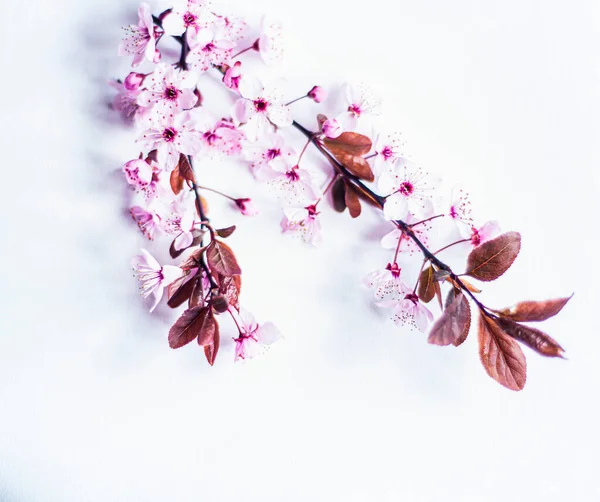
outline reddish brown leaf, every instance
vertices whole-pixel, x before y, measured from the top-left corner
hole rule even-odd
[[[481,293],[481,289],[476,288],[475,286],[470,283],[470,282],[463,278],[460,279],[462,283],[470,292],[478,294],[479,293]]]
[[[180,264],[180,268],[184,270],[188,270],[192,268],[197,268],[201,266],[200,260],[202,255],[207,249],[208,246],[196,249]]]
[[[233,234],[233,233],[236,229],[236,225],[233,225],[228,227],[215,230],[217,234],[218,235],[223,238],[226,238]]]
[[[220,314],[226,312],[229,306],[227,298],[223,295],[219,294],[217,295],[213,295],[210,300],[209,303],[215,311]]]
[[[504,386],[515,391],[522,390],[526,381],[526,359],[518,343],[501,329],[493,320],[480,312],[479,321],[479,350],[481,361],[488,375]]]
[[[563,357],[564,349],[555,340],[545,333],[535,328],[520,324],[509,319],[500,318],[495,321],[507,334],[542,355],[549,357]]]
[[[519,232],[508,232],[492,240],[485,242],[472,250],[468,257],[467,266],[467,274],[481,281],[491,281],[496,279],[502,275],[512,264],[520,252],[521,238]]]
[[[202,283],[202,274],[197,274],[196,278],[194,281],[194,288],[190,296],[189,301],[189,307],[203,306],[205,305],[204,294]]]
[[[191,182],[195,182],[194,172],[190,163],[187,156],[181,153],[178,163],[177,168],[179,172],[179,176],[184,179],[183,180]]]
[[[169,331],[168,339],[170,347],[175,349],[183,346],[189,343],[197,337],[198,337],[209,309],[208,307],[194,307],[185,311]]]
[[[209,307],[205,307],[207,313],[203,316],[198,337],[198,344],[202,346],[211,345],[214,343],[215,336],[218,332],[219,327],[214,315],[212,311]]]
[[[467,338],[469,333],[472,320],[472,316],[470,306],[467,311],[468,315],[467,322],[463,331],[459,337],[452,344],[457,347],[463,343]],[[446,299],[445,304],[446,309],[454,299],[459,292],[460,294],[462,290],[453,288],[449,292]],[[467,299],[465,295],[465,301]]]
[[[371,150],[372,142],[368,137],[355,132],[343,132],[341,135],[334,139],[326,138],[322,141],[329,151],[336,156],[340,154],[344,155],[361,156],[366,154]]]
[[[441,291],[440,283],[434,280],[433,285],[435,293],[436,298],[437,298],[440,309],[443,310],[442,298]]]
[[[418,296],[424,303],[428,303],[434,298],[436,294],[433,277],[434,275],[434,270],[432,266],[427,266],[421,273],[419,281],[418,292]]]
[[[447,306],[439,319],[434,324],[430,332],[427,343],[445,346],[455,343],[460,337],[464,335],[465,329],[468,331],[470,324],[470,309],[469,302],[461,292],[458,292]]]
[[[572,298],[572,294],[570,297],[540,301],[526,301],[518,303],[512,307],[497,312],[504,317],[515,321],[536,322],[545,320],[558,314],[571,298]]]
[[[179,278],[169,285],[167,289],[168,297],[168,305],[172,308],[176,308],[183,304],[187,300],[189,299],[194,289],[196,273],[189,273]]]
[[[208,204],[205,199],[201,196],[200,195],[199,200],[199,202],[196,198],[195,204],[197,212],[197,213],[202,220],[209,212],[209,208]]]
[[[180,175],[178,166],[177,165],[170,175],[170,184],[173,191],[176,196],[182,191],[184,179]]]
[[[339,212],[343,212],[346,208],[345,193],[346,189],[346,185],[343,178],[340,177],[333,185],[331,189],[333,204],[335,210]]]
[[[241,275],[235,275],[233,276],[219,276],[219,289],[220,293],[226,297],[229,304],[230,305],[239,310],[239,296],[241,289]]]
[[[217,355],[220,344],[220,336],[217,328],[217,332],[215,336],[215,340],[213,344],[203,346],[204,350],[205,356],[209,364],[213,366]]]
[[[369,164],[363,157],[346,154],[335,154],[335,156],[342,165],[351,173],[360,178],[370,182],[374,181],[374,175]]]
[[[361,206],[360,201],[358,197],[357,191],[352,184],[346,184],[345,193],[345,204],[347,207],[352,218],[357,218],[361,213]]]
[[[216,273],[225,276],[241,275],[241,271],[234,254],[230,247],[221,241],[213,240],[208,247],[206,253],[208,264],[211,270]]]

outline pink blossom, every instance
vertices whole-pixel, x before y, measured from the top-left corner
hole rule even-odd
[[[235,91],[238,91],[240,79],[242,78],[242,73],[241,68],[242,64],[240,61],[236,61],[232,66],[228,67],[223,78],[223,81],[226,86],[227,87]]]
[[[162,267],[155,258],[146,250],[142,249],[142,254],[135,257],[132,262],[136,275],[141,284],[140,289],[142,296],[145,298],[153,294],[154,298],[154,302],[150,309],[150,313],[155,309],[163,296],[164,288],[182,275],[183,271],[178,267],[166,265]]]
[[[236,121],[240,123],[246,123],[252,120],[257,121],[259,126],[270,123],[279,127],[286,127],[291,125],[293,120],[291,111],[288,107],[281,103],[282,95],[279,84],[264,85],[257,79],[246,75],[239,82],[239,91],[242,97],[236,101],[233,111],[233,116]]]
[[[124,87],[129,91],[134,91],[139,89],[142,85],[146,76],[146,74],[134,72],[130,72],[125,79],[123,83]]]
[[[188,34],[207,27],[215,20],[215,16],[208,5],[203,2],[197,2],[193,0],[185,0],[177,2],[171,10],[171,12],[163,19],[162,24],[165,31],[168,35],[176,36],[181,35],[188,30]]]
[[[396,324],[403,325],[408,325],[412,328],[416,328],[423,332],[427,330],[428,325],[433,321],[433,315],[425,305],[419,301],[418,296],[412,293],[407,293],[401,301],[397,303],[393,310],[393,319]]]
[[[319,86],[315,86],[308,92],[307,96],[314,100],[316,103],[320,103],[326,99],[327,97],[327,91],[321,87]]]
[[[235,43],[228,39],[223,23],[213,23],[210,28],[199,29],[198,31],[189,33],[188,40],[191,50],[188,56],[187,60],[191,67],[196,70],[201,72],[205,72],[213,65],[220,66],[229,62]]]
[[[491,239],[495,237],[500,233],[500,229],[499,224],[495,221],[489,221],[478,228],[472,226],[470,230],[471,232],[470,238],[473,246],[476,247]]]
[[[281,23],[266,16],[262,18],[261,29],[261,33],[259,38],[256,43],[257,49],[265,64],[269,65],[277,63],[282,60],[284,52],[284,44],[283,29]]]
[[[374,160],[374,168],[375,174],[379,175],[386,171],[393,170],[394,165],[400,157],[404,143],[400,133],[393,133],[391,134],[379,135],[375,145],[375,151],[377,154]]]
[[[410,214],[418,218],[425,218],[431,215],[433,210],[433,203],[432,199],[433,191],[437,184],[437,180],[431,177],[421,169],[414,166],[406,161],[401,160],[394,166],[394,170],[390,172],[384,172],[380,177],[378,183],[379,188],[386,196],[384,207],[384,216],[391,220],[403,220]]]
[[[140,108],[137,102],[137,99],[141,91],[140,89],[128,90],[122,82],[116,81],[110,81],[109,85],[117,90],[117,94],[113,99],[113,108],[121,113],[122,116],[127,119],[133,119],[139,114]]]
[[[124,172],[128,183],[134,187],[138,191],[142,192],[147,200],[156,196],[157,189],[160,178],[160,171],[156,166],[146,160],[140,159],[135,159],[127,162],[123,167]]]
[[[157,212],[152,209],[146,209],[139,206],[132,206],[129,211],[132,217],[145,237],[150,240],[154,240],[157,230],[160,229],[161,219]]]
[[[433,314],[419,300],[418,296],[408,289],[404,290],[399,290],[400,295],[400,299],[385,300],[377,303],[378,306],[392,309],[392,320],[399,325],[407,325],[412,328],[416,328],[424,332],[433,319]]]
[[[175,250],[180,250],[188,248],[192,244],[194,237],[193,232],[196,225],[195,217],[196,219],[195,205],[189,199],[188,192],[183,192],[170,204],[168,214],[165,215],[163,226],[165,232],[176,236],[173,242],[173,246]]]
[[[273,179],[289,169],[290,161],[296,158],[296,151],[291,147],[286,145],[285,137],[278,133],[267,132],[259,137],[254,143],[247,142],[244,148],[243,152],[246,159],[251,162],[251,169],[256,178],[263,181]]]
[[[450,206],[448,210],[448,216],[456,223],[466,224],[470,228],[473,222],[472,213],[472,207],[471,202],[469,199],[469,194],[460,188],[455,188],[452,192]]]
[[[273,169],[274,176],[268,183],[277,191],[280,198],[284,199],[286,203],[293,205],[306,204],[306,202],[314,200],[318,197],[318,191],[315,186],[315,181],[311,172],[300,168],[298,165],[287,167],[280,171]],[[279,169],[284,166],[277,165],[276,168]]]
[[[232,41],[237,42],[241,40],[245,37],[246,33],[248,27],[246,23],[242,18],[233,16],[226,16],[221,18],[224,24],[224,31],[227,38]]]
[[[239,312],[239,337],[233,339],[236,344],[235,351],[235,361],[243,360],[253,358],[266,351],[270,346],[281,338],[281,334],[274,324],[269,322],[261,324],[257,323],[253,315],[249,312],[242,308]]]
[[[396,262],[393,264],[389,263],[384,270],[377,270],[367,275],[364,281],[367,286],[374,290],[375,298],[381,301],[390,300],[399,300],[400,294],[411,291],[401,278],[401,270]]]
[[[156,43],[162,32],[158,27],[154,26],[150,6],[145,2],[140,5],[138,12],[139,19],[138,25],[131,25],[125,29],[128,34],[122,41],[119,47],[119,55],[134,55],[132,66],[137,66],[145,59],[155,63],[160,60],[160,54],[156,47]]]
[[[194,88],[196,84],[196,75],[191,72],[179,70],[172,66],[163,63],[158,65],[153,73],[149,74],[146,78],[145,83],[145,89],[138,95],[138,104],[145,107],[157,106],[156,113],[169,114],[176,110],[187,109],[193,108],[198,99],[194,92]]]
[[[244,138],[244,134],[230,119],[221,119],[216,121],[212,115],[203,110],[198,110],[195,115],[196,119],[196,128],[199,134],[201,143],[205,152],[213,152],[228,155],[237,155],[241,153],[242,149],[241,143]]]
[[[348,105],[347,112],[344,117],[345,118],[344,125],[348,129],[355,129],[358,119],[366,115],[380,115],[381,100],[377,97],[373,91],[364,84],[361,83],[357,85],[346,84],[344,90]]]
[[[316,203],[305,207],[291,206],[284,208],[284,217],[281,223],[282,233],[292,233],[297,235],[305,242],[316,246],[320,244],[322,240],[322,231],[320,222],[318,218],[319,214],[316,209]]]
[[[248,216],[256,216],[259,212],[256,206],[250,198],[239,198],[234,201],[236,205],[240,210],[243,215]]]
[[[342,126],[338,120],[334,118],[335,119],[329,119],[325,120],[322,126],[322,131],[324,135],[328,138],[334,139],[340,136],[344,130]]]
[[[185,112],[174,115],[161,115],[156,122],[150,122],[149,126],[137,140],[141,142],[150,150],[156,149],[157,153],[158,163],[161,168],[169,172],[175,168],[179,159],[180,153],[187,155],[194,155],[198,153],[200,146],[199,137],[199,133],[194,129],[195,125],[189,112]]]

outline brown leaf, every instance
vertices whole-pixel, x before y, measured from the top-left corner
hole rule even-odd
[[[196,209],[198,216],[202,219],[207,215],[209,211],[209,207],[207,201],[201,196],[199,196],[199,201],[197,198],[195,202]]]
[[[334,209],[338,212],[343,212],[346,208],[345,194],[346,186],[344,179],[340,177],[333,185],[331,189],[332,198]]]
[[[178,163],[177,168],[179,172],[179,176],[184,180],[193,183],[195,182],[194,172],[187,156],[181,153]]]
[[[476,294],[481,293],[481,289],[479,289],[470,283],[470,282],[463,278],[460,279],[464,286],[471,292]]]
[[[195,284],[196,272],[192,273],[189,273],[179,278],[172,283],[168,285],[167,289],[168,299],[167,303],[172,308],[176,308],[183,304],[187,300],[189,299],[192,294]]]
[[[488,375],[504,386],[515,391],[522,390],[526,381],[526,359],[518,343],[501,329],[494,320],[480,312],[478,334],[480,359]]]
[[[219,294],[215,295],[212,295],[209,301],[209,303],[216,312],[220,314],[226,312],[229,306],[227,298],[224,295]]]
[[[502,275],[512,264],[519,253],[521,244],[521,235],[517,232],[508,232],[494,239],[485,242],[472,250],[468,257],[466,274],[482,281],[491,281],[496,279]]]
[[[202,323],[200,327],[198,338],[198,344],[202,346],[211,345],[214,343],[215,336],[218,332],[219,327],[214,315],[210,307],[205,307],[206,313],[202,318]]]
[[[169,331],[168,339],[170,347],[175,349],[183,346],[189,343],[197,337],[198,337],[209,309],[208,307],[194,307],[185,311]]]
[[[429,266],[423,270],[420,275],[418,290],[418,295],[421,300],[425,303],[429,303],[434,297],[436,293],[434,286],[433,275],[434,277],[434,270],[432,266]]]
[[[468,312],[468,318],[467,323],[463,331],[459,337],[452,343],[456,347],[462,344],[467,338],[469,333],[472,320],[472,316],[470,307],[469,305]],[[460,289],[452,288],[449,292],[447,296],[445,304],[446,309],[454,299],[458,293],[462,293]],[[467,299],[465,295],[465,301]]]
[[[228,227],[215,230],[215,231],[220,237],[225,238],[226,238],[233,234],[233,233],[236,229],[236,225],[233,225]]]
[[[182,191],[184,179],[180,175],[179,170],[179,166],[176,166],[174,170],[170,173],[170,184],[173,192],[176,196]]]
[[[228,276],[224,276],[220,275],[219,278],[219,289],[220,293],[226,297],[229,304],[230,305],[239,310],[239,296],[241,289],[241,275]]]
[[[361,156],[366,154],[372,149],[372,142],[370,138],[361,134],[354,132],[344,132],[336,138],[326,138],[322,141],[329,151],[337,157],[338,154],[356,156]]]
[[[374,175],[369,164],[363,157],[346,154],[335,154],[335,156],[342,165],[351,173],[360,178],[370,182],[374,181]]]
[[[545,320],[558,314],[571,298],[572,298],[572,294],[570,297],[540,301],[527,301],[521,302],[509,308],[497,312],[504,317],[517,321],[536,322]]]
[[[347,183],[345,190],[345,204],[347,207],[352,218],[358,217],[361,213],[361,206],[360,201],[358,197],[357,191],[352,184]]]
[[[211,270],[216,273],[225,276],[241,275],[241,271],[234,254],[230,247],[221,241],[213,240],[208,247],[206,253],[208,264]]]
[[[542,355],[549,357],[563,357],[564,349],[555,340],[545,333],[535,328],[523,325],[509,319],[500,318],[495,321],[507,334]]]
[[[184,270],[188,270],[192,268],[197,268],[201,266],[201,262],[200,261],[202,254],[206,251],[208,246],[196,249],[180,264],[180,268]]]
[[[218,328],[217,324],[217,329],[214,340],[213,344],[204,346],[204,350],[205,356],[209,364],[213,366],[217,355],[220,344],[220,337]]]
[[[470,309],[469,302],[460,291],[447,306],[439,319],[434,324],[430,332],[427,343],[445,346],[455,343],[460,337],[464,335],[465,329],[468,331],[470,324]]]
[[[203,306],[205,305],[204,294],[202,283],[202,274],[197,274],[196,278],[194,282],[194,288],[190,296],[189,301],[189,307]]]

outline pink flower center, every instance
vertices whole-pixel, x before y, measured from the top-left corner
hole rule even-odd
[[[164,94],[164,98],[171,101],[176,100],[179,94],[179,90],[173,86],[169,86],[165,88]]]
[[[405,295],[405,299],[409,300],[415,304],[415,306],[418,302],[418,297],[417,295],[413,293],[408,293],[410,294]]]
[[[316,208],[316,204],[312,204],[314,205],[307,206],[306,209],[307,209],[309,218],[314,218],[318,213]]]
[[[295,167],[290,170],[291,171],[286,172],[286,175],[288,179],[292,182],[295,182],[299,180],[300,178],[299,174],[297,172],[297,167]]]
[[[392,264],[388,263],[387,267],[386,265],[386,270],[389,270],[394,278],[398,278],[400,275],[401,270],[397,263]]]
[[[172,142],[175,138],[177,136],[177,132],[174,128],[168,127],[163,130],[162,135],[163,139],[167,142]]]
[[[213,42],[211,42],[202,48],[203,53],[204,52],[212,52],[215,48],[215,46]]]
[[[355,114],[355,115],[360,116],[362,112],[362,111],[359,105],[355,104],[353,104],[348,107],[348,111]]]
[[[414,185],[409,181],[405,181],[400,184],[398,191],[402,194],[402,195],[407,196],[411,195],[414,191]]]
[[[208,131],[204,133],[203,137],[205,140],[209,145],[213,145],[220,137],[217,135],[212,131]]]
[[[187,12],[183,15],[183,19],[185,26],[187,26],[194,25],[196,21],[196,16],[189,12]]]
[[[269,149],[266,154],[266,158],[269,160],[272,160],[281,155],[280,149],[272,148],[273,149]]]
[[[259,98],[253,102],[255,107],[255,110],[260,113],[265,112],[268,106],[268,102],[262,98]]]
[[[472,232],[471,241],[474,246],[479,246],[481,243],[481,236],[479,232],[476,228],[473,227],[471,230]]]
[[[393,152],[392,150],[389,146],[385,146],[380,153],[385,158],[383,159],[388,160],[393,156]]]
[[[452,219],[456,219],[458,218],[458,214],[456,209],[454,205],[453,204],[450,208],[450,210],[449,214]]]

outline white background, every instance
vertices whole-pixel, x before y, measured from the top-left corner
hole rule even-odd
[[[263,0],[231,6],[258,15],[266,11],[286,24],[290,48],[283,72],[298,90],[357,77],[371,83],[383,93],[388,123],[406,133],[412,153],[426,166],[467,187],[482,218],[497,217],[504,228],[523,232],[523,251],[512,269],[498,283],[485,285],[485,299],[496,306],[576,292],[571,304],[544,327],[566,347],[569,361],[544,359],[527,350],[529,376],[525,391],[513,394],[491,381],[479,364],[475,335],[458,349],[428,346],[423,335],[398,329],[372,307],[360,278],[386,262],[376,242],[382,234],[381,220],[373,213],[356,221],[331,213],[325,214],[326,242],[317,252],[279,235],[277,210],[265,206],[261,216],[251,220],[223,210],[212,217],[240,227],[231,240],[244,270],[244,302],[260,318],[275,321],[287,339],[259,361],[234,366],[232,343],[226,335],[218,363],[210,369],[197,346],[171,351],[165,337],[175,314],[163,308],[151,317],[138,296],[128,263],[143,241],[124,214],[120,164],[136,154],[132,133],[118,124],[108,106],[107,79],[124,75],[127,64],[116,56],[121,26],[133,21],[137,2],[116,0],[2,2],[1,12],[0,146],[3,155],[0,331],[0,498],[3,502],[162,501],[599,501],[599,324],[597,318],[600,102],[600,4],[595,1],[387,1],[352,2],[312,0],[291,3]],[[208,175],[216,185],[267,204],[268,197],[244,172],[237,177],[214,168]]]

